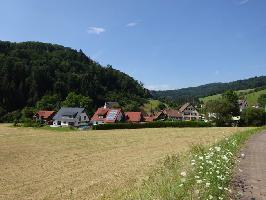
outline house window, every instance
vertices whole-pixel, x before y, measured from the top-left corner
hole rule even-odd
[[[86,116],[84,116],[84,120],[86,120]]]

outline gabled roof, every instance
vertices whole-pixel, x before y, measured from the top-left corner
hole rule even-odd
[[[142,113],[140,112],[125,112],[125,116],[127,121],[132,122],[140,122],[142,118]]]
[[[41,110],[37,112],[36,115],[39,115],[37,116],[44,118],[42,119],[47,119],[56,113],[54,112],[56,111],[51,111]]]
[[[163,112],[167,115],[167,116],[171,118],[171,117],[176,118],[183,117],[182,113],[181,113],[177,110],[172,109],[168,109]]]
[[[186,103],[178,110],[181,112],[183,112],[190,104],[191,103]]]
[[[93,121],[103,121],[106,119],[104,118],[99,118],[99,116],[104,116],[105,117],[110,109],[109,108],[105,108],[101,107],[103,108],[98,108],[97,111],[96,111],[91,119]]]
[[[121,109],[112,109],[101,107],[103,108],[98,108],[97,111],[96,111],[91,119],[91,121],[102,121],[107,123],[111,123],[116,122],[119,115],[122,112]],[[103,117],[98,117],[101,116]]]
[[[75,118],[81,114],[85,109],[84,108],[72,107],[62,107],[53,118],[54,120],[58,120],[63,118],[64,117],[68,117]]]

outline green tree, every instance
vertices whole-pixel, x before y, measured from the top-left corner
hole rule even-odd
[[[264,109],[252,108],[252,107],[250,108],[246,108],[241,114],[241,125],[248,126],[260,126],[265,124],[265,117],[266,117]]]
[[[259,96],[258,101],[259,106],[265,108],[266,104],[266,94],[263,94]]]
[[[232,116],[231,112],[233,108],[233,106],[230,102],[223,98],[221,99],[207,101],[205,105],[205,110],[207,115],[210,115],[210,119],[215,122],[217,126],[227,126],[231,125],[232,120]]]
[[[38,110],[57,110],[59,108],[60,100],[59,102],[59,97],[56,95],[47,95],[43,96],[37,103],[36,106]]]
[[[36,111],[37,110],[33,107],[25,107],[21,112],[21,120],[24,121],[30,119],[28,120],[32,120],[34,115],[35,115]]]
[[[228,91],[226,91],[223,95],[222,93],[222,98],[227,101],[228,101],[229,104],[231,104],[230,107],[231,108],[228,112],[234,116],[239,116],[240,112],[238,101],[238,97],[236,93],[234,91],[230,90]]]
[[[68,107],[82,107],[86,109],[88,111],[86,112],[92,113],[92,109],[93,109],[92,105],[92,101],[90,97],[85,96],[78,94],[77,94],[74,92],[70,92],[66,98],[65,101],[62,102],[62,105]]]

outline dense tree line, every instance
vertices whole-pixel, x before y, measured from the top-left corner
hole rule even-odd
[[[256,88],[265,88],[266,84],[266,76],[261,76],[259,77],[255,77],[243,80],[240,80],[227,83],[214,83],[203,85],[196,87],[192,87],[175,90],[157,91],[151,91],[151,93],[153,97],[168,103],[173,103],[179,105],[186,102],[195,102],[196,105],[199,102],[199,98],[223,93],[228,90],[242,90]]]
[[[78,51],[58,45],[36,42],[31,42],[15,43],[0,41],[0,117],[8,113],[20,110],[27,106],[32,107],[38,102],[37,106],[41,107],[43,102],[50,102],[50,107],[54,108],[54,105],[58,105],[65,100],[69,93],[74,92],[79,95],[83,95],[85,98],[83,102],[89,102],[90,109],[94,109],[98,106],[102,105],[105,101],[118,101],[124,107],[137,108],[142,104],[149,95],[149,91],[144,88],[143,85],[126,74],[112,68],[112,66],[103,67],[89,58],[80,50]]]

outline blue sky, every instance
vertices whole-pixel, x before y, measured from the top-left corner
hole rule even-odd
[[[127,73],[136,79],[144,83],[148,89],[171,89],[192,86],[214,82],[225,82],[266,74],[266,0],[260,0],[66,0],[47,0],[43,1],[29,0],[0,0],[0,40],[6,40],[19,42],[24,41],[39,41],[59,44],[77,49],[81,49],[89,56],[98,62],[104,65],[110,64],[115,68]]]

